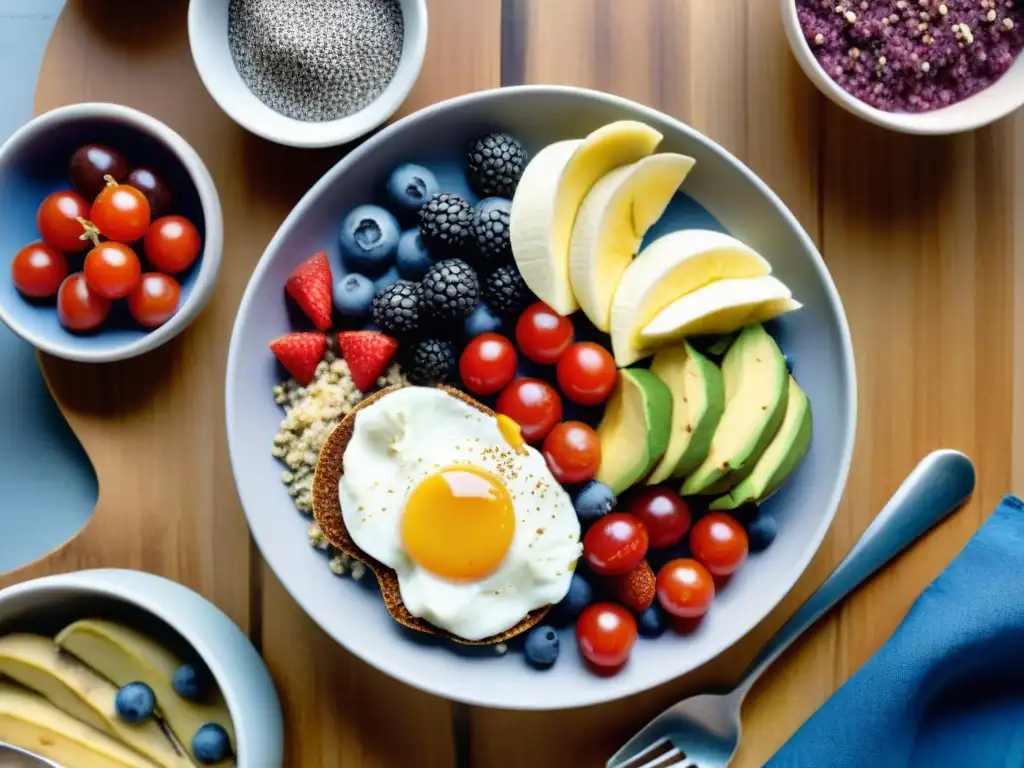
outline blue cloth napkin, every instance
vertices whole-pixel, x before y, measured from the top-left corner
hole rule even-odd
[[[961,768],[1022,768],[1024,764],[1024,501],[1007,495],[966,547],[917,600],[890,640],[812,716],[767,764],[766,768],[927,768],[946,766]]]

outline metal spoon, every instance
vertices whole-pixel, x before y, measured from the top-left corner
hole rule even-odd
[[[945,517],[972,493],[975,482],[975,471],[970,459],[955,450],[940,450],[927,455],[907,478],[847,555],[828,578],[773,638],[734,688],[725,694],[704,694],[691,697],[673,706],[655,718],[608,760],[606,768],[727,768],[739,744],[741,729],[740,714],[744,698],[764,671],[810,626],[875,572]]]
[[[0,743],[0,768],[61,768],[58,765],[43,758],[37,756],[25,750],[8,744]]]

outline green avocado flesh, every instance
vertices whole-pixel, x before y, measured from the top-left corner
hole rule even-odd
[[[670,477],[682,478],[690,474],[706,457],[710,449],[711,441],[724,411],[724,386],[722,374],[718,367],[688,344],[661,350],[653,358],[650,369],[670,390],[672,397],[672,414],[669,441],[664,454],[645,482],[651,485],[663,482]]]
[[[788,384],[788,401],[784,418],[776,434],[748,476],[732,489],[730,493],[714,500],[710,505],[710,509],[723,510],[735,509],[747,503],[763,501],[780,488],[803,461],[810,447],[812,431],[812,418],[809,399],[791,375]]]
[[[722,364],[725,395],[725,410],[711,441],[708,457],[685,479],[680,492],[684,495],[706,495],[727,493],[749,475],[779,428],[785,414],[788,397],[788,374],[783,356],[776,343],[760,324],[744,328],[726,354]]]
[[[601,445],[601,463],[594,479],[607,485],[616,496],[642,479],[662,455],[668,445],[672,412],[672,394],[662,380],[648,370],[627,368],[619,371],[617,384],[606,405],[605,413],[597,430]]]

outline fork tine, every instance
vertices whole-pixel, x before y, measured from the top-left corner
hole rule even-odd
[[[643,749],[630,755],[621,761],[610,763],[608,768],[652,768],[656,766],[672,765],[661,761],[666,757],[685,756],[676,748],[668,737],[661,737],[653,742]]]
[[[638,766],[637,768],[666,768],[669,766],[682,765],[686,758],[685,754],[681,752],[678,748],[672,746],[672,749],[651,761]]]

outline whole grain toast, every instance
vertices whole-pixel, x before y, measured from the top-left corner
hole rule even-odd
[[[378,582],[387,610],[394,620],[408,628],[443,637],[464,645],[490,645],[505,642],[535,626],[543,619],[551,606],[546,606],[531,612],[512,628],[501,633],[481,640],[468,640],[454,635],[412,615],[402,602],[397,576],[394,570],[384,565],[361,550],[349,535],[342,514],[338,490],[339,481],[344,471],[343,454],[351,439],[358,411],[401,387],[397,385],[380,390],[361,401],[342,420],[329,436],[321,448],[315,470],[312,489],[313,509],[315,518],[327,540],[337,549],[364,564],[373,572]],[[492,410],[460,391],[443,385],[437,387],[489,416],[496,416]]]

